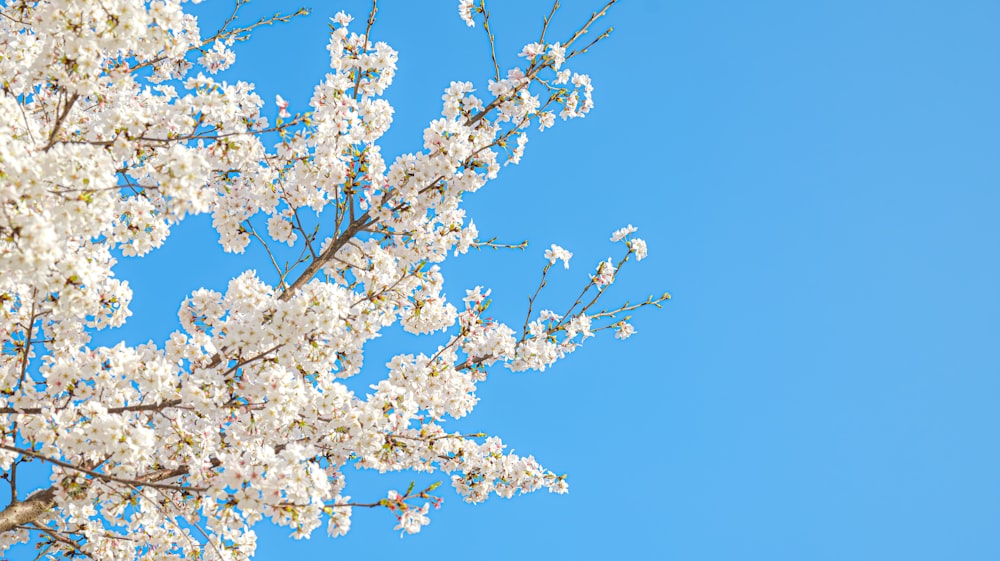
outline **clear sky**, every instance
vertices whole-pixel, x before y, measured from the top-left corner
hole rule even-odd
[[[501,435],[512,448],[571,478],[569,495],[537,494],[470,507],[444,486],[445,503],[420,534],[401,539],[388,511],[356,509],[351,534],[333,541],[319,531],[308,541],[291,542],[285,530],[260,527],[258,560],[448,556],[474,559],[881,560],[1000,559],[1000,456],[996,446],[1000,419],[1000,251],[1000,166],[999,3],[868,0],[751,2],[624,0],[606,18],[615,34],[577,64],[594,78],[596,108],[586,117],[531,136],[523,162],[468,200],[469,211],[484,236],[532,243],[526,252],[470,254],[447,262],[447,293],[456,300],[475,284],[494,288],[494,316],[519,326],[549,243],[558,243],[575,253],[570,271],[557,268],[546,300],[557,309],[570,300],[595,264],[619,249],[607,239],[613,229],[632,222],[649,244],[650,258],[628,269],[611,295],[620,300],[669,290],[675,298],[662,310],[636,314],[636,336],[624,343],[606,335],[544,373],[512,374],[499,368],[481,388],[478,410],[453,427]],[[382,150],[390,156],[420,149],[423,125],[440,113],[440,93],[453,80],[472,80],[482,94],[492,71],[486,38],[457,18],[457,1],[382,0],[373,35],[399,50],[399,71],[388,94],[397,116]],[[177,307],[185,295],[198,286],[221,287],[243,268],[269,269],[261,255],[222,256],[203,217],[187,222],[152,256],[120,264],[136,294],[128,327],[104,340],[161,341],[175,328]],[[238,62],[224,77],[251,80],[269,103],[278,92],[300,111],[327,67],[326,21],[341,8],[363,21],[368,1],[313,1],[314,15],[288,25],[264,29],[237,50]],[[536,37],[549,2],[494,0],[491,6],[501,68],[517,64],[514,54]],[[381,339],[352,388],[363,388],[385,374],[381,366],[392,351],[433,350],[438,340],[397,337]],[[402,490],[413,477],[348,472],[348,493],[358,500],[378,499],[391,485]],[[553,28],[562,37],[601,4],[599,0],[566,0]],[[245,16],[291,8],[288,2],[255,1]],[[231,4],[218,0],[201,9],[217,17]]]

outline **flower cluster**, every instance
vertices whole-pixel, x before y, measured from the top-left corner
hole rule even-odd
[[[607,11],[607,5],[564,42],[540,40],[523,47],[524,67],[510,68],[479,93],[470,82],[454,82],[443,92],[441,116],[427,124],[421,150],[386,161],[378,143],[393,122],[393,109],[382,95],[394,79],[398,54],[340,12],[332,20],[329,40],[330,70],[314,88],[307,108],[297,109],[280,96],[267,105],[250,84],[212,78],[237,62],[233,46],[258,25],[287,21],[302,11],[205,36],[179,0],[109,0],[101,3],[49,0],[0,6],[0,114],[0,163],[0,468],[15,500],[0,510],[0,551],[31,538],[47,544],[49,553],[98,559],[250,559],[256,546],[255,524],[265,518],[305,538],[325,523],[331,537],[350,531],[353,508],[385,508],[403,533],[415,533],[428,523],[428,510],[442,501],[430,491],[390,492],[378,502],[356,502],[344,494],[346,468],[445,473],[460,496],[470,502],[539,490],[566,493],[566,478],[544,468],[531,456],[513,455],[496,436],[447,432],[447,421],[468,415],[478,403],[477,387],[496,363],[514,371],[546,369],[604,328],[624,339],[635,330],[615,315],[664,301],[668,296],[602,311],[594,307],[630,257],[645,258],[647,246],[630,225],[612,236],[628,248],[620,262],[602,261],[566,313],[530,309],[521,330],[486,316],[491,291],[477,286],[456,306],[446,298],[441,261],[484,245],[461,200],[522,159],[530,128],[584,115],[593,107],[591,79],[568,68],[586,48],[576,41]],[[132,293],[128,283],[116,277],[116,255],[141,258],[165,243],[176,223],[200,212],[210,214],[222,249],[236,254],[257,243],[271,259],[251,266],[274,267],[273,276],[251,268],[231,280],[224,291],[193,289],[178,309],[179,328],[160,344],[94,346],[90,334],[127,321]],[[446,340],[432,352],[399,354],[385,364],[385,376],[360,396],[342,381],[361,372],[366,344],[393,325],[417,335],[444,331]],[[48,478],[50,485],[27,496],[16,488],[15,468]],[[568,269],[572,253],[552,244],[537,293],[556,262]],[[302,250],[299,260],[280,268],[271,252],[277,243]],[[485,8],[460,0],[459,16],[471,26]]]

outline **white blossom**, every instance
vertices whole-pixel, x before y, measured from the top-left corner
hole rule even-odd
[[[639,261],[643,260],[648,254],[647,245],[644,239],[638,238],[633,238],[629,243],[630,250],[634,251],[636,255],[636,260]]]
[[[614,232],[609,240],[613,242],[617,242],[623,239],[627,236],[637,231],[637,228],[630,224],[625,227],[619,229]]]
[[[429,507],[441,505],[432,488],[354,501],[344,494],[346,474],[358,469],[437,472],[469,503],[535,491],[566,492],[568,483],[530,457],[513,454],[498,437],[447,432],[447,422],[470,414],[479,403],[478,386],[498,364],[512,371],[547,369],[605,327],[626,338],[633,328],[578,301],[563,316],[545,308],[515,328],[489,316],[491,289],[478,286],[448,298],[441,262],[458,253],[505,245],[484,240],[463,206],[463,195],[482,189],[527,150],[527,129],[553,127],[557,111],[563,118],[584,116],[592,106],[590,78],[563,67],[570,44],[533,42],[522,51],[530,67],[509,69],[478,93],[469,82],[452,82],[443,93],[441,115],[428,122],[416,151],[387,160],[379,142],[393,124],[395,110],[383,95],[395,77],[398,52],[371,34],[350,30],[354,18],[340,11],[332,19],[327,46],[331,67],[312,89],[307,108],[293,114],[280,94],[270,106],[246,81],[222,81],[217,72],[238,70],[232,45],[250,31],[204,33],[180,0],[109,0],[99,3],[53,0],[0,6],[0,115],[0,151],[0,471],[18,464],[25,481],[47,482],[41,492],[0,509],[0,552],[31,538],[25,529],[37,525],[53,538],[48,554],[98,559],[250,559],[256,547],[255,523],[267,519],[303,539],[324,525],[334,538],[350,531],[353,508],[388,508],[397,518],[396,530],[412,535],[429,523]],[[104,346],[91,342],[94,332],[127,324],[133,287],[119,275],[117,252],[133,260],[157,251],[183,219],[208,213],[223,250],[246,255],[246,269],[217,290],[192,286],[177,308],[178,327],[165,341]],[[383,365],[365,365],[366,344],[397,327],[417,336],[435,333],[441,338],[423,352],[399,353]],[[611,261],[601,262],[583,292],[608,286],[618,273]],[[379,376],[361,396],[343,383],[364,368]],[[630,226],[615,233],[641,261],[647,249]],[[545,275],[558,260],[568,269],[572,253],[554,244],[545,251]],[[276,244],[288,244],[301,259],[283,266]],[[460,17],[473,27],[473,1],[459,1]]]
[[[548,260],[550,264],[554,264],[557,261],[562,260],[565,269],[569,269],[569,260],[572,258],[573,254],[565,249],[553,243],[550,248],[545,251],[544,257]]]
[[[599,287],[606,287],[614,282],[616,272],[616,268],[610,258],[605,261],[599,263],[596,270],[596,273],[591,277],[595,285]]]
[[[473,27],[475,23],[472,16],[473,0],[459,0],[459,14],[461,18],[469,27]]]
[[[635,333],[634,327],[630,324],[623,321],[616,324],[616,332],[615,337],[619,339],[623,340],[628,338]]]

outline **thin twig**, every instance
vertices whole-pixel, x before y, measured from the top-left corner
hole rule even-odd
[[[98,479],[129,485],[135,487],[143,486],[189,492],[196,491],[207,491],[207,488],[186,487],[169,484],[165,484],[152,482],[146,482],[121,478],[92,470],[67,462],[46,456],[33,451],[12,446],[0,443],[0,448],[13,452],[28,456],[62,467],[89,475]]]
[[[618,0],[611,0],[600,10],[593,13],[588,21],[582,26],[566,41],[561,44],[562,47],[567,48],[583,35],[589,31],[589,27],[597,20],[606,15],[607,12]]]
[[[53,541],[65,544],[72,548],[76,552],[82,555],[87,555],[82,552],[80,545],[76,541],[60,535],[55,531],[45,527],[35,522],[31,522],[27,525],[19,525],[15,528],[33,531],[39,531],[49,536]]]
[[[496,250],[499,249],[519,249],[523,250],[527,248],[528,244],[528,239],[517,244],[509,243],[496,243],[497,237],[490,238],[492,239],[482,241],[478,240],[471,243],[470,246],[477,249],[488,248]]]
[[[553,17],[557,10],[561,6],[559,0],[555,0],[549,14],[543,20],[543,24],[542,29],[540,34],[539,43],[544,44],[545,40],[545,36],[549,25]]]
[[[257,233],[249,219],[245,219],[244,223],[249,230],[250,234],[260,242],[271,261],[272,265],[279,276],[279,286],[283,291],[286,287],[285,280],[285,276],[282,272],[281,268],[278,264],[267,242]]]
[[[20,370],[17,389],[21,389],[27,374],[27,369],[31,347],[31,341],[33,333],[33,329],[36,318],[35,313],[35,302],[37,290],[33,288],[31,299],[32,301],[29,313],[29,319],[26,331],[24,346],[22,350],[22,355],[20,365]]]
[[[528,300],[528,307],[524,324],[521,338],[518,344],[524,342],[528,334],[528,329],[532,313],[535,300],[546,285],[547,284],[546,279],[547,274],[553,265],[553,262],[547,262],[543,269],[541,280],[535,292]]]
[[[492,62],[495,70],[495,81],[500,82],[500,72],[495,49],[495,37],[491,30],[489,23],[490,14],[486,7],[485,0],[480,0],[480,4],[479,9],[484,17],[483,25],[489,41]]]
[[[269,18],[265,17],[250,25],[223,33],[219,33],[201,41],[199,44],[188,49],[188,53],[194,50],[198,50],[218,40],[223,40],[251,31],[256,28],[265,25],[272,25],[275,23],[286,23],[297,16],[309,15],[309,9],[301,8],[293,13],[283,15],[277,14]],[[133,73],[145,67],[152,66],[169,58],[164,55],[148,60],[128,69]],[[235,37],[234,40],[241,41],[246,38],[241,37]]]
[[[363,41],[362,48],[358,54],[359,56],[365,53],[368,47],[370,32],[374,24],[377,11],[377,0],[372,0],[372,4],[368,19]],[[354,91],[356,101],[360,100],[360,93],[361,67],[357,66],[357,74],[355,78]]]

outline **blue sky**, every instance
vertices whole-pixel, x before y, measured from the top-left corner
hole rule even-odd
[[[448,294],[456,300],[475,284],[493,287],[495,317],[518,325],[541,269],[543,249],[556,242],[576,253],[569,272],[558,268],[546,298],[557,309],[570,299],[596,263],[619,249],[606,240],[612,230],[632,222],[650,245],[650,257],[624,274],[611,297],[621,300],[669,290],[675,298],[662,310],[636,314],[637,335],[623,343],[605,335],[545,373],[514,374],[498,369],[481,388],[478,410],[454,427],[498,434],[513,448],[570,477],[569,495],[539,494],[470,507],[446,489],[444,505],[420,534],[400,539],[389,512],[356,510],[350,535],[291,542],[285,530],[261,528],[257,559],[456,555],[480,560],[517,558],[647,558],[689,560],[1000,559],[1000,455],[995,448],[1000,416],[998,223],[1000,56],[1000,3],[983,1],[696,2],[633,0],[614,7],[606,21],[616,32],[576,66],[594,78],[596,107],[589,116],[531,136],[524,161],[468,200],[469,211],[484,236],[532,243],[526,252],[472,254],[451,260],[445,268]],[[383,150],[389,156],[419,149],[422,127],[440,112],[440,93],[453,80],[471,80],[482,93],[492,70],[484,34],[463,26],[454,1],[414,2],[384,0],[373,33],[399,51],[399,72],[388,94],[397,114]],[[120,271],[135,287],[134,317],[118,338],[161,341],[174,328],[178,303],[197,286],[221,287],[243,268],[268,269],[261,255],[221,256],[204,217],[178,227],[165,247],[143,260],[123,260]],[[364,20],[367,1],[314,2],[314,16],[261,32],[237,50],[239,60],[225,77],[252,80],[267,101],[279,93],[301,111],[327,66],[325,21],[341,8]],[[549,3],[508,0],[491,5],[501,67],[517,64],[514,55],[536,37]],[[432,349],[437,340],[393,336],[378,342],[356,387],[376,381],[390,352]],[[404,488],[413,477],[348,472],[348,492],[357,500],[377,499],[388,487]],[[600,2],[567,0],[554,25],[555,37],[573,30]],[[242,21],[286,6],[257,0]],[[204,9],[218,15],[230,5],[218,1]]]

